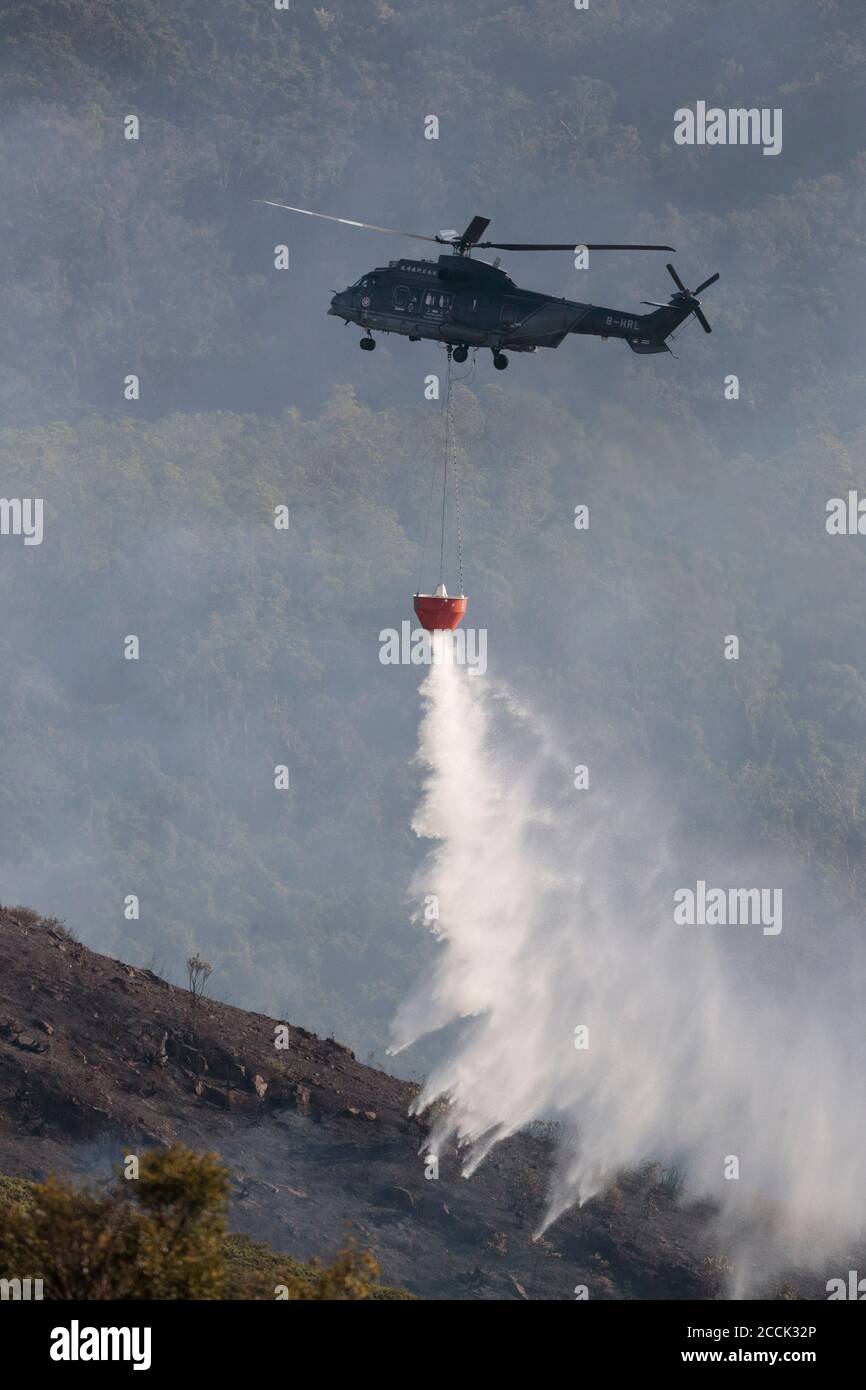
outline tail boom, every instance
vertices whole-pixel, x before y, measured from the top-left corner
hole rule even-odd
[[[650,354],[669,351],[666,340],[691,312],[690,308],[669,306],[661,307],[649,314],[632,314],[599,306],[592,306],[573,327],[571,331],[578,334],[587,334],[607,338],[620,338],[625,340],[634,352],[641,354]]]

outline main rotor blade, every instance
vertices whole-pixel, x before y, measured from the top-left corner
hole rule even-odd
[[[574,251],[579,247],[592,251],[675,251],[675,248],[666,245],[642,244],[609,244],[591,243],[575,241],[566,244],[510,243],[477,242],[479,249],[488,248],[510,251]]]
[[[460,238],[456,238],[462,246],[468,247],[477,243],[479,238],[490,224],[490,219],[475,215]]]
[[[711,333],[712,329],[702,311],[699,307],[695,307],[694,312],[696,317],[706,333]]]
[[[420,234],[317,212],[269,200],[257,199],[258,203],[338,223],[343,225],[442,244],[455,244],[502,250],[555,251],[573,251],[577,245],[589,250],[606,251],[642,251],[661,250],[674,252],[675,248],[666,245],[644,244],[612,244],[571,242],[559,244],[481,242],[477,240],[489,224],[489,220],[478,216],[474,217],[462,235],[453,239],[436,235]]]
[[[396,229],[369,224],[355,220],[343,218],[277,203],[270,200],[254,200],[259,203],[295,212],[325,220],[329,220],[349,226],[408,237],[443,244],[443,239],[438,236],[412,233]]]
[[[686,287],[681,280],[672,264],[667,263],[666,268],[681,292],[687,294],[689,293]]]
[[[720,273],[717,272],[699,285],[697,287],[693,292],[696,296],[699,294],[705,289],[717,281],[720,277]]]

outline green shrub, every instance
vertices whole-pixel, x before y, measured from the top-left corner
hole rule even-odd
[[[112,1189],[106,1194],[51,1178],[30,1188],[29,1200],[6,1203],[0,1233],[0,1277],[23,1277],[22,1271],[43,1279],[46,1299],[204,1299],[221,1297],[224,1278],[224,1243],[229,1178],[215,1155],[198,1155],[179,1145],[141,1155],[138,1179],[127,1179],[118,1174]]]

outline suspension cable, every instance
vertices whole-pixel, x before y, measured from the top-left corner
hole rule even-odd
[[[459,588],[458,592],[462,596],[464,591],[461,515],[460,504],[458,458],[453,413],[452,380],[449,361],[448,386],[448,399],[447,406],[450,419],[450,425],[452,460],[452,471],[454,490],[455,522],[458,564]]]
[[[452,469],[459,584],[459,591],[462,596],[464,585],[462,535],[457,447],[454,423],[452,356],[450,345],[447,350],[446,390],[443,429],[443,478],[440,529],[440,558],[439,583],[444,584],[444,571],[449,462]],[[420,593],[429,535],[432,507],[436,478],[435,467],[431,476],[431,484],[419,573],[418,591]]]
[[[447,364],[446,387],[444,455],[443,462],[443,483],[441,517],[440,559],[439,584],[444,584],[444,566],[445,534],[448,466],[450,446],[451,424],[452,351],[449,344],[447,351]]]
[[[423,580],[423,573],[427,554],[434,496],[436,483],[436,469],[435,464],[431,470],[430,489],[426,511],[424,539],[420,557],[417,592],[420,593]],[[448,442],[448,412],[446,408],[443,426],[443,452],[447,454]],[[448,365],[450,374],[450,351],[449,349]],[[441,555],[440,557],[440,571],[441,569]]]

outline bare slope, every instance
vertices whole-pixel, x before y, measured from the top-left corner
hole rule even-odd
[[[461,1178],[456,1153],[445,1156],[438,1180],[426,1180],[421,1156],[424,1124],[408,1116],[414,1086],[359,1063],[346,1047],[291,1027],[287,1051],[274,1049],[275,1020],[208,999],[194,1007],[188,993],[145,971],[92,952],[55,924],[22,909],[0,909],[0,1173],[33,1178],[55,1171],[71,1175],[102,1172],[124,1151],[175,1140],[221,1153],[234,1174],[233,1226],[302,1258],[334,1253],[350,1223],[356,1238],[376,1252],[385,1280],[432,1298],[573,1298],[576,1285],[587,1284],[592,1298],[699,1298],[719,1295],[725,1266],[713,1253],[708,1208],[680,1207],[653,1167],[624,1179],[610,1193],[558,1222],[542,1243],[531,1240],[543,1197],[551,1147],[543,1135],[523,1135],[504,1144],[469,1182]],[[803,1286],[802,1293],[820,1296],[819,1286]]]

